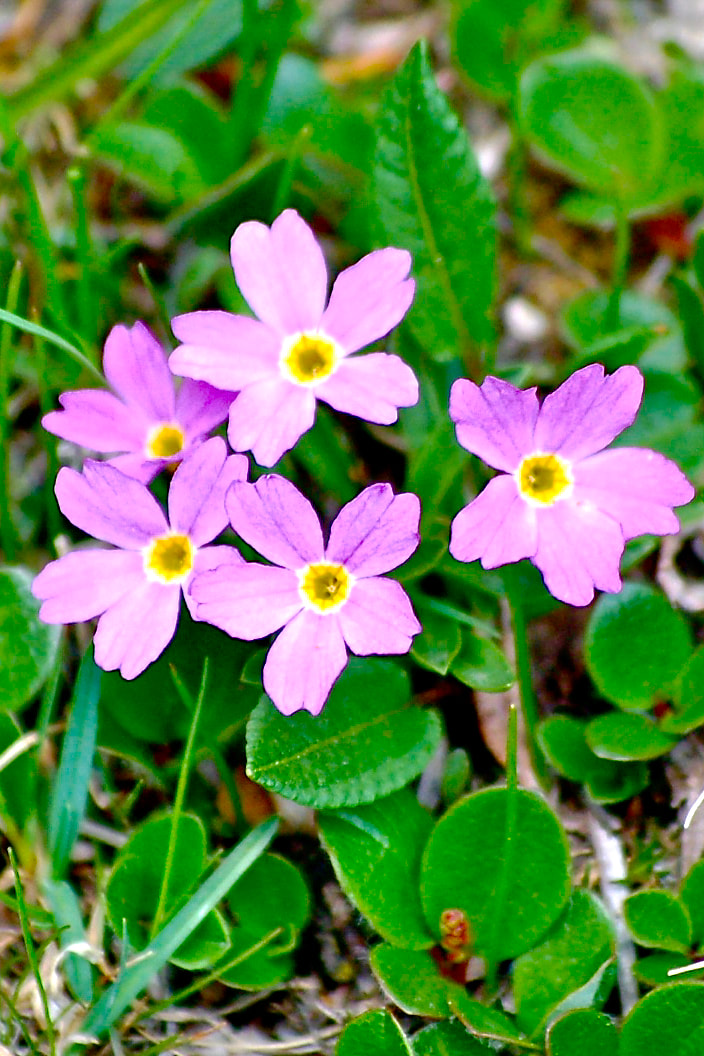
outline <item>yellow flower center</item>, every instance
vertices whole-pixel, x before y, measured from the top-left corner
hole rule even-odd
[[[520,493],[527,500],[540,505],[552,505],[557,499],[567,497],[566,492],[572,487],[573,481],[570,464],[555,454],[535,454],[523,459],[518,469],[517,480]]]
[[[299,574],[299,590],[307,607],[323,613],[329,613],[340,608],[347,599],[353,582],[352,578],[343,565],[323,562],[307,565]]]
[[[169,584],[185,579],[192,570],[196,550],[188,536],[177,534],[170,534],[153,539],[144,550],[144,566],[147,577],[151,580]]]
[[[285,342],[281,360],[281,367],[284,374],[288,379],[300,384],[309,385],[323,380],[333,372],[338,358],[335,345],[332,340],[321,335],[302,333]]]
[[[185,441],[185,435],[182,429],[177,425],[169,423],[165,423],[153,427],[148,434],[146,446],[147,457],[157,459],[169,459],[180,453],[183,449]]]

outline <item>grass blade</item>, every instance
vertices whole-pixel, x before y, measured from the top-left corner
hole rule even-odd
[[[52,331],[40,325],[4,309],[0,309],[0,321],[8,323],[20,330],[41,338],[65,352],[78,363],[104,386],[105,380],[102,374],[82,352],[68,341]]]
[[[230,853],[198,890],[136,959],[132,960],[120,974],[117,980],[102,996],[87,1017],[82,1029],[83,1034],[102,1036],[125,1010],[191,933],[270,844],[278,828],[278,819],[270,818],[247,835]]]
[[[78,675],[71,711],[63,743],[59,768],[51,799],[49,819],[49,842],[54,878],[60,879],[67,869],[70,856],[85,810],[97,734],[97,708],[100,691],[101,672],[93,660],[93,651],[89,649],[84,656]]]

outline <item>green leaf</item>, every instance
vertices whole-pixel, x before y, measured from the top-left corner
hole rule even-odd
[[[673,981],[668,974],[671,970],[684,967],[690,964],[690,958],[682,954],[666,952],[655,952],[639,959],[634,963],[634,974],[636,979],[649,987],[661,986]],[[701,980],[704,973],[704,969],[687,973],[688,979]]]
[[[458,1022],[453,1021],[432,1024],[417,1032],[412,1038],[413,1052],[414,1056],[489,1056],[493,1051],[486,1043],[481,1041],[468,1032],[466,1028]]]
[[[51,910],[56,928],[60,931],[60,946],[62,950],[69,946],[79,943],[87,944],[88,940],[82,919],[78,898],[72,887],[66,881],[47,879],[43,885],[43,890]],[[62,967],[72,992],[85,1005],[90,1005],[93,999],[93,970],[89,961],[75,953],[71,953],[67,957]]]
[[[704,723],[704,646],[699,646],[692,654],[680,673],[674,687],[673,700],[674,710],[665,714],[660,721],[660,726],[663,731],[675,735],[685,735]]]
[[[597,717],[588,723],[586,730],[586,741],[593,752],[602,759],[617,761],[633,761],[653,759],[665,754],[677,743],[676,739],[668,736],[646,715],[627,712],[611,712]]]
[[[619,802],[641,791],[648,783],[648,772],[644,764],[616,763],[595,755],[586,740],[587,723],[569,716],[557,715],[542,721],[538,728],[538,740],[549,761],[562,776],[586,784],[593,799],[603,803]]]
[[[353,806],[371,801],[400,788],[419,774],[430,758],[441,736],[441,721],[435,712],[412,705],[409,678],[402,668],[388,660],[353,658],[334,687],[322,713],[317,717],[301,711],[289,717],[281,715],[267,698],[263,698],[252,714],[247,727],[247,772],[250,777],[267,788],[304,804],[317,807]]]
[[[433,77],[424,44],[414,47],[384,96],[378,117],[372,188],[376,237],[380,243],[406,247],[413,255],[413,271],[417,285],[415,301],[407,322],[430,357],[442,361],[458,357],[477,371],[481,355],[476,351],[494,340],[493,310],[496,291],[495,258],[496,253],[495,206],[490,187],[481,175],[465,131]]]
[[[35,753],[23,752],[0,770],[0,816],[7,829],[9,818],[20,829],[24,828],[37,811],[37,769]],[[12,714],[0,712],[0,756],[23,735],[23,731]]]
[[[489,951],[496,960],[514,957],[530,948],[558,917],[569,895],[569,855],[565,836],[557,819],[540,797],[523,789],[516,791],[514,831],[510,844],[506,844],[508,791],[502,788],[493,788],[469,795],[455,805],[439,820],[428,841],[421,870],[421,894],[427,919],[433,932],[439,934],[440,915],[448,908],[464,910],[469,922],[474,946],[479,955]]]
[[[405,789],[365,806],[320,814],[318,821],[322,842],[331,859],[341,887],[384,939],[404,948],[423,949],[433,945],[434,940],[426,925],[418,891],[421,855],[432,826],[432,819],[410,790]]]
[[[532,1037],[544,1027],[547,1017],[569,996],[585,987],[605,962],[610,961],[614,954],[614,935],[609,920],[597,897],[585,890],[575,890],[563,914],[540,945],[519,957],[514,966],[514,989],[518,1025]],[[592,1004],[588,996],[585,1004]]]
[[[99,126],[90,140],[93,154],[127,179],[137,183],[158,201],[168,205],[175,205],[200,193],[206,186],[193,158],[181,140],[167,129],[135,121],[124,121],[115,125]]]
[[[689,475],[698,475],[704,462],[704,426],[701,419],[702,388],[692,377],[684,374],[663,373],[657,369],[645,374],[646,386],[643,402],[637,420],[616,439],[616,446],[647,446],[674,460]]]
[[[96,741],[101,680],[101,671],[94,662],[92,647],[84,655],[77,678],[69,720],[64,738],[59,766],[51,796],[48,829],[49,850],[51,854],[53,879],[60,879],[67,870],[72,850],[85,812]]]
[[[516,1026],[514,1020],[499,1009],[486,1006],[468,995],[466,989],[453,987],[448,996],[450,1009],[473,1034],[490,1041],[504,1043],[514,1046],[531,1049],[535,1047]]]
[[[661,987],[640,1000],[627,1017],[622,1026],[620,1041],[620,1056],[652,1056],[656,1053],[665,1053],[669,1056],[696,1056],[704,1050],[704,985],[700,983],[683,983],[679,982]]]
[[[451,7],[454,16],[451,31],[458,64],[473,86],[483,94],[498,102],[508,102],[514,92],[520,68],[528,54],[533,55],[546,44],[545,38],[557,30],[564,5],[562,0],[494,0],[454,0]]]
[[[496,644],[466,630],[462,631],[462,649],[450,665],[450,671],[458,680],[472,688],[489,692],[500,692],[509,688],[515,681],[515,676],[502,651]]]
[[[548,1035],[548,1056],[618,1056],[618,1036],[616,1028],[609,1016],[591,1009],[578,1009],[569,1013],[553,1023]]]
[[[154,976],[161,969],[240,877],[266,849],[276,833],[278,823],[277,819],[269,819],[245,837],[227,856],[217,869],[206,880],[184,906],[164,927],[143,952],[144,956],[134,960],[122,969],[117,979],[104,993],[90,1011],[82,1027],[83,1032],[100,1036],[117,1020]]]
[[[185,37],[178,44],[159,68],[159,79],[167,79],[204,65],[227,49],[242,31],[241,0],[213,0]],[[124,74],[131,79],[143,72],[181,31],[190,16],[189,5],[182,5],[157,32],[145,34],[123,66]],[[98,21],[98,28],[102,33],[111,30],[122,20],[132,14],[139,14],[146,8],[145,0],[103,0]]]
[[[537,60],[524,71],[520,83],[521,120],[525,133],[539,154],[553,167],[586,188],[605,195],[627,201],[650,186],[659,175],[664,154],[664,129],[661,111],[653,94],[643,82],[624,68],[590,53],[586,49],[569,51]]]
[[[700,380],[704,380],[704,303],[700,295],[687,280],[674,274],[670,280],[675,292],[687,350],[699,376]]]
[[[680,897],[688,912],[691,921],[693,942],[698,946],[704,945],[704,860],[694,864],[687,873],[682,883]]]
[[[414,639],[411,655],[420,666],[445,676],[460,651],[462,640],[459,624],[448,617],[424,606],[421,601],[416,600],[415,609],[423,627],[423,632]]]
[[[365,1013],[348,1024],[340,1036],[335,1051],[335,1056],[401,1056],[412,1056],[411,1050],[403,1032],[393,1016],[380,1008]]]
[[[668,694],[671,686],[690,653],[691,643],[689,628],[682,615],[674,610],[663,595],[648,585],[639,583],[626,583],[620,594],[601,596],[592,610],[585,639],[585,657],[589,674],[603,696],[621,708],[641,710],[653,707],[657,700]]]
[[[668,891],[660,890],[649,890],[635,893],[627,898],[624,904],[624,909],[626,922],[636,942],[642,946],[662,949],[672,952],[685,952],[689,949],[691,941],[691,924],[683,903]]]
[[[383,943],[372,948],[370,955],[371,967],[383,989],[397,1006],[407,1013],[435,1018],[447,1018],[450,1014],[448,999],[450,992],[462,992],[460,986],[443,977],[429,952],[418,950],[408,950]]]
[[[230,150],[227,121],[224,111],[213,95],[195,83],[186,81],[170,85],[151,95],[143,110],[142,119],[147,125],[167,130],[178,140],[193,159],[202,178],[209,186],[219,183],[229,175]],[[222,257],[217,255],[218,264],[222,262]]]
[[[0,567],[0,711],[17,711],[29,704],[49,676],[54,664],[59,645],[61,627],[41,622],[38,617],[39,605],[30,591],[31,576],[25,569],[17,567]]]

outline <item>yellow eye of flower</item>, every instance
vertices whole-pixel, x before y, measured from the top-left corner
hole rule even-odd
[[[289,344],[284,346],[281,362],[283,373],[289,379],[301,384],[309,384],[323,380],[332,373],[336,363],[336,352],[334,342],[321,336],[302,333]]]
[[[539,454],[525,457],[520,464],[517,475],[517,480],[520,493],[525,499],[541,505],[551,505],[561,497],[566,497],[565,493],[573,483],[570,464],[555,454]]]
[[[144,551],[144,566],[147,577],[153,581],[158,581],[168,584],[183,580],[192,571],[195,554],[195,549],[188,536],[174,534],[160,537],[153,539]]]
[[[168,459],[180,453],[183,449],[185,441],[185,435],[183,431],[178,425],[166,423],[154,427],[148,434],[146,446],[147,457],[158,459]]]
[[[315,609],[320,612],[330,612],[341,607],[347,599],[352,585],[352,578],[343,565],[328,563],[310,564],[299,573],[299,588],[307,607]]]

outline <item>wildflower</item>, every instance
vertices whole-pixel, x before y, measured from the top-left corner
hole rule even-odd
[[[108,464],[87,460],[82,474],[64,466],[58,473],[55,490],[61,511],[74,525],[119,549],[90,549],[73,551],[46,566],[33,581],[33,594],[42,601],[39,617],[47,623],[74,623],[99,617],[94,643],[96,663],[106,670],[119,669],[126,680],[136,677],[161,654],[173,636],[178,620],[181,591],[194,619],[198,618],[187,590],[192,574],[222,565],[243,562],[234,547],[205,545],[222,532],[227,523],[223,496],[232,481],[246,479],[247,459],[240,455],[227,456],[225,441],[213,437],[187,456],[175,472],[168,495],[168,519],[147,487]]]
[[[177,393],[166,360],[166,353],[145,325],[138,321],[131,328],[121,325],[113,327],[106,340],[103,361],[104,372],[113,392],[91,389],[63,393],[58,399],[64,410],[49,412],[42,420],[43,427],[55,435],[101,453],[126,452],[110,460],[110,464],[130,476],[148,484],[166,465],[174,466],[191,450],[202,442],[213,428],[225,420],[234,393],[220,391],[205,383],[185,380]]]
[[[318,715],[333,684],[347,663],[347,647],[358,655],[406,653],[422,628],[400,583],[380,576],[405,561],[418,546],[419,500],[410,493],[395,496],[389,484],[371,485],[342,509],[331,526],[328,544],[325,548],[320,523],[311,505],[291,483],[278,475],[265,475],[254,484],[234,483],[226,495],[226,506],[234,531],[273,564],[246,563],[195,576],[191,591],[199,618],[222,628],[233,637],[252,640],[284,628],[269,651],[263,672],[264,688],[280,711],[288,715],[302,708]]]
[[[626,541],[642,534],[666,535],[678,532],[679,522],[671,508],[691,501],[695,491],[675,463],[649,449],[623,447],[605,451],[605,447],[635,419],[642,397],[643,377],[634,366],[623,366],[607,377],[602,366],[594,363],[577,371],[539,406],[535,388],[523,391],[500,379],[488,376],[480,387],[463,378],[452,385],[449,416],[455,423],[459,444],[501,472],[453,521],[449,552],[460,561],[480,560],[487,569],[528,558],[541,570],[548,590],[559,599],[573,605],[586,605],[592,600],[595,587],[606,592],[620,591],[619,563]]]
[[[397,356],[378,352],[350,358],[351,354],[382,337],[400,322],[413,300],[415,283],[407,277],[412,262],[409,252],[391,247],[372,252],[337,276],[326,308],[327,271],[323,254],[310,228],[294,210],[288,209],[269,228],[260,222],[245,222],[236,229],[231,242],[231,258],[238,286],[258,319],[219,311],[200,311],[175,317],[171,327],[181,343],[169,360],[174,373],[204,380],[221,388],[239,391],[230,409],[229,442],[235,451],[251,451],[259,464],[272,467],[314,423],[317,398],[338,410],[381,424],[396,422],[398,408],[416,404],[419,384],[410,368]]]

